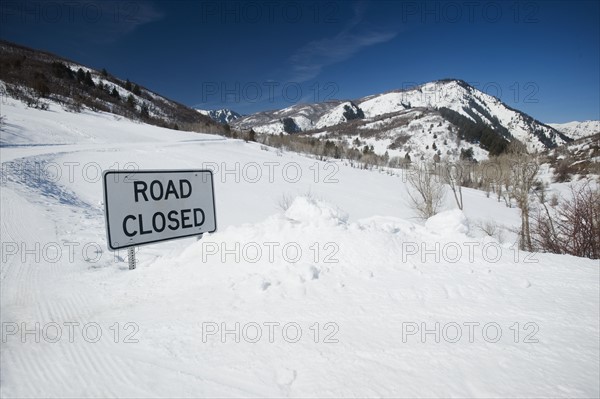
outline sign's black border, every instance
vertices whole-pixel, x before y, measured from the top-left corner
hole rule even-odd
[[[198,170],[192,169],[181,169],[179,170],[141,170],[129,171],[107,170],[103,172],[103,191],[106,229],[107,235],[107,240],[108,248],[113,251],[126,248],[151,244],[155,243],[196,236],[206,233],[214,233],[217,229],[216,206],[214,184],[214,176],[212,171],[207,169]],[[189,234],[184,236],[180,236],[157,240],[114,247],[112,246],[111,241],[109,223],[109,212],[107,198],[107,188],[106,179],[108,175],[121,174],[125,175],[142,174],[173,173],[209,173],[211,177],[211,182],[212,196],[215,225],[214,230],[201,233]]]

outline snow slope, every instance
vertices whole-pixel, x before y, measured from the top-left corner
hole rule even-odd
[[[513,227],[519,224],[518,212],[475,190],[465,190],[465,212],[458,211],[449,197],[443,212],[423,223],[412,219],[402,176],[353,169],[342,163],[321,162],[295,154],[261,150],[260,145],[208,135],[168,130],[92,112],[72,114],[52,104],[49,111],[30,109],[9,98],[1,102],[1,300],[2,338],[0,367],[1,397],[240,397],[417,397],[519,397],[532,396],[599,397],[599,262],[566,256],[517,252],[511,245]],[[213,168],[219,229],[201,240],[185,239],[138,248],[138,269],[128,271],[124,252],[109,253],[106,248],[100,170],[134,167],[144,169]],[[481,220],[493,220],[505,228],[503,241],[485,237],[475,226]]]
[[[211,117],[215,121],[224,124],[229,123],[241,117],[241,115],[236,112],[229,109],[207,110],[197,109],[197,111],[204,115]]]
[[[565,142],[555,131],[522,113],[507,106],[498,99],[470,86],[464,82],[456,80],[430,82],[410,90],[391,92],[368,97],[359,101],[358,105],[362,108],[366,116],[380,115],[408,107],[447,108],[453,110],[474,121],[478,118],[490,126],[500,125],[507,129],[513,137],[526,144],[530,151],[538,151],[543,149],[549,144],[559,145]]]
[[[591,120],[582,122],[576,121],[558,124],[558,123],[547,124],[550,126],[565,134],[573,139],[577,139],[592,135],[600,132],[600,120]]]
[[[283,116],[292,118],[303,131],[342,125],[347,121],[342,115],[344,105],[352,104],[352,108],[361,109],[365,118],[375,120],[385,120],[412,109],[424,109],[431,112],[443,108],[450,109],[475,122],[481,122],[491,127],[503,137],[507,131],[513,137],[505,137],[509,141],[515,138],[524,143],[530,151],[537,151],[563,144],[568,140],[555,130],[525,114],[506,105],[497,98],[487,94],[460,80],[449,79],[431,82],[408,89],[392,91],[369,96],[349,102],[333,101],[328,103],[295,105],[279,111],[259,113],[240,118],[234,122],[233,126],[267,133],[278,134],[283,132],[283,125],[279,119]],[[418,155],[426,155],[425,147],[432,144],[420,141],[411,137],[411,146],[418,150]],[[412,131],[390,128],[384,125],[380,127],[391,136],[402,134],[412,135]],[[460,150],[455,146],[451,146],[453,151]],[[428,153],[427,159],[432,160]],[[454,156],[448,158],[454,161]],[[446,128],[445,133],[451,132]]]

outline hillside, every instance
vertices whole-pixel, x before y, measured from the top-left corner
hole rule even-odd
[[[23,100],[30,107],[45,109],[49,106],[49,101],[57,103],[71,112],[80,112],[83,107],[97,111],[101,111],[141,121],[150,124],[168,128],[219,133],[224,131],[223,127],[209,118],[188,107],[159,95],[148,89],[126,79],[121,79],[112,75],[107,70],[98,71],[77,63],[49,53],[32,49],[5,41],[0,41],[0,81],[4,82],[2,94]]]
[[[600,133],[590,135],[586,135],[574,141],[551,150],[547,151],[548,156],[547,161],[554,167],[555,173],[555,180],[561,182],[571,182],[579,176],[585,176],[589,174],[600,176]]]
[[[575,121],[566,123],[556,124],[552,123],[548,125],[570,137],[574,139],[582,138],[588,136],[600,133],[600,120],[593,121],[584,121],[583,122]]]
[[[332,101],[327,103],[295,105],[282,110],[262,112],[237,119],[231,125],[236,128],[253,129],[258,132],[274,134],[285,133],[300,133],[324,135],[333,140],[349,143],[357,139],[374,148],[377,154],[382,155],[387,151],[390,156],[404,157],[408,154],[414,159],[432,160],[436,154],[442,159],[457,160],[461,151],[473,147],[476,159],[483,159],[502,152],[511,141],[517,140],[525,144],[530,151],[537,151],[563,144],[571,140],[568,136],[504,104],[499,100],[474,88],[463,81],[448,79],[429,83],[410,89],[387,92],[350,101]]]
[[[229,109],[207,110],[197,109],[197,111],[204,115],[208,116],[215,121],[222,124],[228,124],[243,116],[234,111]]]

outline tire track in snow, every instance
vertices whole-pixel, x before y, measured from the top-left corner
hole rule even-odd
[[[86,343],[75,345],[64,336],[59,343],[49,343],[43,335],[44,326],[52,322],[64,327],[65,322],[85,324],[92,316],[88,305],[95,294],[77,289],[77,284],[72,284],[80,263],[68,264],[68,253],[62,253],[60,261],[54,262],[52,253],[44,250],[47,244],[57,245],[67,240],[72,241],[69,231],[74,219],[97,220],[101,212],[83,201],[74,193],[38,171],[54,159],[51,155],[10,161],[2,164],[2,193],[1,200],[3,260],[1,270],[2,298],[2,321],[15,323],[38,332],[25,336],[25,343],[21,332],[3,344],[1,362],[3,386],[7,386],[6,381],[28,381],[13,387],[6,393],[16,396],[44,396],[50,387],[57,387],[53,391],[58,392],[72,384],[74,376],[99,374],[108,376],[107,380],[126,382],[117,371],[124,369],[107,357],[105,345]],[[93,392],[114,395],[108,383],[96,387]],[[4,250],[17,245],[17,253],[10,256]],[[57,292],[48,287],[69,287],[69,291]],[[90,380],[83,378],[77,386],[89,386]],[[65,363],[56,360],[65,357],[69,359]],[[77,397],[85,392],[72,392]]]

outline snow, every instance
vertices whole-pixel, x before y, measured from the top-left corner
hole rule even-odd
[[[583,122],[576,121],[565,123],[552,123],[548,125],[554,128],[570,137],[570,138],[577,139],[592,135],[600,132],[600,120],[590,120],[586,121],[581,121]]]
[[[407,134],[411,135],[410,145],[416,150],[414,154],[430,161],[435,152],[427,151],[426,146],[432,146],[429,138],[418,137],[422,131],[394,127],[394,121],[399,118],[410,119],[427,111],[432,112],[441,108],[448,108],[471,120],[475,120],[474,115],[495,129],[499,123],[515,138],[524,143],[531,152],[545,150],[547,143],[559,145],[566,143],[553,129],[505,105],[498,99],[457,80],[447,80],[431,82],[405,90],[388,92],[351,101],[339,101],[327,103],[295,105],[278,111],[263,112],[238,119],[233,123],[234,127],[247,129],[251,127],[258,132],[270,134],[284,133],[282,119],[286,117],[292,118],[302,131],[321,129],[342,124],[347,121],[344,115],[345,107],[349,107],[356,111],[360,108],[364,113],[367,124],[357,127],[366,133],[376,134],[368,143],[379,149],[383,144],[378,145],[374,142],[389,139],[393,140],[400,135]],[[457,160],[461,150],[465,146],[455,144],[455,140],[450,138],[448,147],[440,156],[451,161]],[[438,117],[438,122],[442,120],[443,128],[438,130],[438,135],[453,136],[450,132],[452,125]],[[477,145],[473,145],[476,159],[480,160],[487,159],[488,153]],[[376,152],[383,156],[385,149]],[[417,125],[422,121],[412,120]],[[388,137],[380,137],[382,132]],[[399,156],[406,153],[406,149]]]
[[[200,113],[211,118],[216,121],[223,124],[231,122],[241,117],[241,115],[229,109],[205,110],[199,109],[195,109]]]
[[[456,209],[456,210],[447,211],[439,213],[428,219],[425,224],[425,227],[431,231],[443,235],[464,234],[468,233],[469,229],[468,222],[464,214],[460,210]]]
[[[321,162],[292,153],[261,150],[259,145],[210,135],[169,130],[95,112],[69,113],[53,103],[48,111],[31,109],[8,97],[1,103],[1,237],[2,397],[240,397],[527,397],[599,397],[600,268],[597,261],[567,256],[520,252],[512,244],[520,213],[479,191],[464,189],[465,211],[459,211],[449,195],[441,213],[422,223],[407,204],[405,177],[355,169],[342,162]],[[101,182],[95,173],[110,168],[124,169],[133,165],[143,169],[213,168],[219,229],[199,240],[183,239],[138,248],[138,269],[128,270],[124,252],[109,253],[106,246]],[[501,243],[472,227],[483,219],[506,227],[507,240]],[[283,210],[279,205],[284,196],[293,199]]]
[[[368,118],[405,109],[409,105],[413,107],[442,108],[449,108],[472,120],[472,116],[467,113],[467,109],[477,114],[486,123],[492,125],[493,121],[473,108],[470,101],[474,101],[491,115],[496,117],[501,124],[508,129],[515,138],[526,144],[529,150],[538,151],[544,148],[543,143],[531,133],[532,128],[541,130],[545,135],[551,138],[558,144],[563,144],[562,138],[555,137],[551,129],[534,121],[530,124],[526,122],[520,113],[509,108],[496,98],[478,90],[464,87],[457,81],[431,82],[406,91],[386,93],[368,97],[357,103]]]
[[[432,161],[439,149],[441,161],[455,162],[460,159],[460,149],[473,148],[474,158],[480,161],[488,159],[488,152],[477,145],[462,140],[457,144],[455,133],[450,133],[451,124],[436,114],[430,114],[411,120],[405,125],[391,128],[389,124],[393,124],[396,120],[408,116],[414,118],[414,111],[410,111],[406,114],[366,123],[358,128],[368,137],[353,136],[346,140],[350,145],[356,137],[361,141],[361,148],[365,145],[372,146],[375,153],[383,156],[387,150],[389,157],[397,156],[403,158],[408,152],[412,160],[422,159]],[[400,147],[393,149],[388,148],[398,137],[406,137],[407,141]],[[369,130],[381,130],[382,132],[370,137]],[[433,149],[434,142],[437,148]]]
[[[318,129],[339,124],[347,121],[347,119],[344,115],[345,111],[346,113],[348,108],[356,112],[357,108],[355,105],[350,102],[345,102],[335,107],[319,119],[315,126]]]

